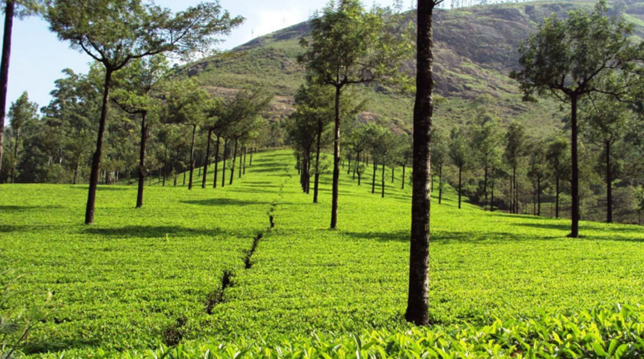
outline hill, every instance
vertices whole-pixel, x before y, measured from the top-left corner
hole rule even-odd
[[[565,114],[560,112],[558,104],[544,99],[536,104],[523,104],[516,83],[507,76],[518,64],[518,45],[547,16],[553,13],[563,16],[571,9],[592,7],[593,3],[586,1],[566,1],[562,2],[535,2],[479,6],[437,11],[435,29],[436,51],[435,71],[437,92],[450,100],[438,112],[438,126],[452,126],[472,119],[468,110],[469,102],[480,95],[490,95],[498,101],[493,110],[505,122],[516,120],[525,124],[531,134],[539,136],[548,134],[562,127],[561,120]],[[297,55],[303,51],[298,41],[309,34],[308,22],[304,22],[253,40],[235,49],[225,57],[209,58],[184,68],[185,72],[200,79],[201,83],[212,92],[224,92],[236,89],[266,88],[277,95],[271,115],[273,119],[282,118],[290,112],[294,93],[303,80],[303,70],[296,60]],[[362,120],[377,120],[409,131],[413,104],[411,99],[380,89],[367,88],[364,92],[371,100]],[[638,36],[644,34],[644,16],[639,3],[626,4],[624,17],[635,24]],[[413,69],[413,54],[410,54],[408,68]]]
[[[341,178],[339,230],[328,231],[330,208],[330,175],[324,174],[319,205],[300,190],[291,150],[258,154],[244,176],[222,189],[148,186],[144,208],[135,210],[136,186],[99,186],[96,224],[90,227],[82,224],[86,186],[52,185],[5,185],[0,193],[0,283],[7,284],[11,269],[26,274],[14,285],[17,292],[6,305],[12,307],[43,299],[48,290],[54,293],[54,313],[31,333],[24,351],[34,357],[65,358],[89,357],[262,358],[315,357],[370,357],[408,357],[441,349],[454,357],[487,358],[493,350],[498,358],[528,357],[532,349],[554,354],[570,351],[580,353],[577,357],[605,357],[593,353],[628,344],[627,349],[641,353],[640,339],[644,311],[627,305],[640,303],[644,276],[642,227],[581,222],[583,239],[567,239],[569,221],[485,212],[467,203],[459,211],[453,191],[448,190],[442,205],[432,202],[432,222],[430,310],[433,327],[413,330],[402,318],[406,300],[409,255],[410,185],[401,190],[400,170],[392,183],[387,175],[385,199],[371,193],[371,171],[366,171],[361,187],[343,172]],[[146,352],[163,344],[181,344],[170,357]]]

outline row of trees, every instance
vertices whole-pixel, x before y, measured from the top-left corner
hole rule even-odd
[[[106,144],[105,159],[99,176],[106,183],[138,176],[138,191],[136,207],[142,207],[145,179],[154,171],[164,186],[166,177],[173,177],[177,185],[177,174],[184,171],[188,173],[188,189],[193,188],[195,167],[199,167],[199,175],[204,174],[200,184],[205,188],[209,162],[215,163],[214,176],[218,178],[218,166],[221,161],[225,173],[227,161],[230,169],[229,185],[233,183],[235,169],[241,170],[240,175],[245,172],[245,159],[249,151],[252,160],[252,152],[268,123],[262,116],[272,97],[262,91],[241,91],[228,97],[213,97],[199,86],[194,80],[177,78],[168,66],[164,56],[157,55],[146,59],[136,59],[115,77],[111,86],[112,96],[109,105],[113,123],[105,129]],[[76,183],[89,180],[89,158],[101,104],[100,80],[103,76],[103,69],[95,64],[88,75],[77,74],[70,70],[65,70],[66,77],[56,81],[56,89],[51,93],[53,101],[42,109],[42,117],[38,116],[37,105],[30,102],[25,92],[10,108],[9,147],[13,149],[9,156],[5,156],[2,177],[9,182],[57,182]],[[217,181],[213,179],[213,187],[217,187]],[[221,174],[223,187],[225,176]]]

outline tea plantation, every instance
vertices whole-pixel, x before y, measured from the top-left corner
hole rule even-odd
[[[641,357],[644,352],[644,310],[638,306],[644,297],[644,231],[641,227],[582,222],[582,239],[567,239],[569,221],[486,212],[467,204],[459,211],[453,191],[449,189],[441,205],[432,202],[432,228],[430,294],[431,328],[414,328],[403,321],[407,289],[411,187],[401,188],[400,170],[392,184],[388,168],[385,198],[371,192],[371,175],[364,175],[361,187],[344,172],[341,178],[339,230],[329,231],[330,178],[323,176],[319,204],[301,191],[292,151],[275,151],[258,154],[244,177],[223,188],[147,186],[144,208],[135,210],[136,186],[119,185],[99,187],[95,226],[82,226],[86,186],[48,185],[4,185],[0,189],[0,281],[6,283],[11,275],[23,274],[16,286],[20,292],[10,304],[17,306],[32,301],[42,301],[49,290],[55,303],[52,314],[30,334],[24,353],[31,357],[218,358],[326,358],[399,357],[416,358]]]

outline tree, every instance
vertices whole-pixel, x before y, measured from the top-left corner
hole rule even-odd
[[[535,199],[535,215],[541,216],[541,194],[543,189],[542,185],[547,173],[547,168],[545,142],[538,140],[530,145],[532,149],[530,152],[529,166],[527,175],[532,180],[534,189]]]
[[[512,170],[511,184],[510,188],[511,194],[511,203],[512,213],[519,213],[519,192],[517,178],[517,169],[522,158],[528,153],[527,146],[527,136],[524,128],[520,123],[513,122],[508,129],[505,136],[505,145],[504,158],[506,162]]]
[[[631,112],[625,103],[618,102],[611,98],[604,95],[600,95],[590,94],[587,101],[582,102],[581,110],[582,112],[582,127],[585,137],[602,148],[604,152],[605,167],[606,197],[607,201],[606,206],[606,223],[612,223],[613,219],[613,209],[612,186],[614,169],[611,164],[612,150],[616,142],[622,139],[627,130]]]
[[[343,89],[347,86],[388,80],[401,77],[402,73],[398,70],[401,61],[407,57],[409,44],[393,30],[399,25],[399,17],[390,10],[375,7],[370,13],[364,9],[358,0],[341,0],[336,3],[331,1],[322,11],[321,16],[314,17],[311,21],[311,40],[302,39],[301,44],[307,50],[297,59],[306,66],[307,80],[312,83],[333,87],[335,91],[334,102],[334,166],[332,184],[332,199],[331,230],[337,227],[338,206],[339,170],[341,157],[340,148],[341,122],[341,97]]]
[[[634,28],[631,24],[626,24],[622,17],[607,17],[608,8],[605,0],[601,0],[596,4],[592,14],[582,10],[569,11],[567,19],[561,19],[554,15],[546,19],[539,27],[519,48],[521,70],[512,72],[511,76],[518,81],[526,100],[534,100],[533,95],[544,96],[554,96],[564,103],[570,103],[571,113],[571,154],[572,176],[571,186],[572,202],[572,220],[570,237],[577,238],[579,234],[580,205],[579,196],[578,123],[577,114],[578,102],[585,96],[592,93],[609,93],[618,97],[631,85],[632,77],[626,76],[623,84],[617,88],[606,88],[599,79],[603,76],[618,71],[628,74],[634,69],[635,61],[641,59],[640,46],[629,40]]]
[[[174,53],[186,57],[221,41],[216,36],[229,34],[231,30],[244,20],[240,17],[231,18],[228,12],[223,10],[217,2],[203,3],[173,15],[170,10],[136,0],[53,0],[46,15],[51,31],[58,34],[59,39],[70,42],[72,47],[85,53],[104,66],[103,100],[96,149],[93,157],[87,206],[85,220],[86,225],[93,223],[96,192],[102,152],[102,146],[108,112],[108,106],[113,73],[122,69],[132,60],[164,53]]]
[[[3,39],[2,55],[0,63],[0,172],[2,167],[5,120],[9,74],[10,60],[12,41],[13,25],[14,17],[18,17],[19,19],[39,13],[42,9],[42,1],[36,0],[4,0],[2,3],[5,16]]]
[[[192,127],[192,133],[190,150],[189,171],[189,183],[188,187],[191,191],[193,184],[193,178],[195,163],[195,138],[198,127],[204,123],[206,115],[206,107],[209,97],[208,93],[197,84],[195,80],[189,79],[190,80],[177,81],[170,83],[165,96],[166,100],[166,104],[163,116],[166,123],[188,125]]]
[[[554,177],[555,183],[555,217],[559,219],[560,207],[560,194],[561,192],[560,187],[561,181],[569,176],[570,162],[568,154],[568,149],[569,145],[567,140],[565,138],[557,137],[549,142],[546,153],[546,160],[549,166],[551,175]]]
[[[157,55],[152,57],[137,59],[133,60],[115,79],[118,85],[118,89],[114,91],[113,101],[119,105],[119,107],[129,114],[134,115],[140,115],[141,119],[140,132],[139,173],[139,177],[136,208],[141,208],[143,204],[144,185],[148,170],[146,167],[146,146],[150,133],[149,129],[150,125],[148,115],[152,112],[156,110],[155,117],[158,117],[158,109],[160,105],[158,95],[153,97],[153,91],[158,89],[160,83],[170,68],[164,55]]]
[[[401,189],[405,189],[405,182],[406,168],[410,163],[413,158],[413,137],[405,133],[398,136],[397,142],[400,146],[397,158],[398,158],[398,165],[402,166]]]
[[[431,152],[432,166],[437,169],[439,180],[438,190],[439,188],[438,204],[442,204],[443,178],[443,167],[449,157],[449,149],[447,145],[446,141],[441,131],[435,128],[431,134],[431,139],[432,143]]]
[[[220,142],[221,135],[225,129],[225,125],[222,119],[223,105],[223,101],[219,98],[211,99],[206,106],[206,126],[208,131],[207,140],[207,148],[204,162],[204,166],[202,184],[202,188],[206,188],[208,165],[210,157],[210,149],[212,134],[214,133],[217,137],[214,160],[215,166],[214,173],[213,188],[216,188],[217,179],[218,161]]]
[[[238,151],[239,140],[247,135],[263,122],[257,118],[269,107],[270,102],[272,101],[273,95],[266,92],[262,88],[252,92],[246,91],[240,91],[230,100],[225,103],[222,117],[227,126],[226,139],[234,141],[234,148],[230,179],[229,184],[232,185],[234,176],[236,158]]]
[[[407,308],[405,314],[405,319],[418,325],[429,325],[429,271],[430,213],[431,163],[430,159],[432,124],[434,108],[432,99],[434,82],[433,77],[433,11],[443,0],[418,0],[417,10],[416,61],[416,93],[413,122],[413,170],[412,215],[410,252],[410,268],[408,298]]]
[[[38,104],[29,101],[28,92],[24,92],[11,106],[8,115],[14,136],[14,145],[13,154],[14,164],[11,170],[11,182],[15,182],[15,172],[18,159],[18,152],[20,144],[20,131],[23,126],[29,124],[29,122],[34,121],[38,119]]]
[[[472,147],[476,152],[476,158],[483,167],[484,171],[483,191],[484,195],[484,209],[488,204],[488,197],[489,177],[495,158],[498,154],[498,148],[503,139],[496,123],[495,119],[483,110],[479,110],[476,117],[474,126],[472,128]]]
[[[453,128],[450,135],[449,151],[449,155],[452,162],[458,169],[458,208],[461,209],[462,195],[462,172],[468,164],[470,160],[470,149],[468,145],[468,139],[464,129],[462,128]]]
[[[313,202],[318,203],[320,167],[320,152],[323,145],[322,141],[324,133],[328,125],[333,120],[333,92],[327,87],[311,84],[303,84],[295,95],[295,111],[293,119],[300,124],[295,128],[290,129],[295,131],[292,135],[296,141],[302,146],[303,153],[306,157],[312,151],[309,146],[307,150],[308,139],[308,135],[314,135],[315,146],[314,191]],[[300,131],[311,131],[305,134]]]

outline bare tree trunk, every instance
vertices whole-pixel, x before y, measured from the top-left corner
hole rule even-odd
[[[405,185],[405,176],[406,164],[403,164],[402,167],[402,174],[401,189],[403,189],[404,191]]]
[[[351,154],[347,154],[347,159],[348,163],[347,170],[347,175],[350,175],[351,171]],[[344,166],[344,162],[343,160],[343,164]]]
[[[372,185],[372,194],[375,194],[375,187],[376,177],[377,165],[375,161],[374,160],[373,167]]]
[[[384,198],[385,196],[385,162],[384,160],[382,164],[381,179],[381,197]]]
[[[253,154],[254,150],[253,152],[253,148],[251,145],[250,153],[249,166],[252,166]]]
[[[246,166],[247,152],[247,148],[248,147],[244,146],[243,151],[244,155],[243,160],[243,175],[245,175],[246,171]]]
[[[311,151],[307,149],[306,156],[307,160],[306,165],[305,177],[304,190],[306,194],[310,194],[310,190],[311,166]]]
[[[320,175],[319,168],[320,160],[321,138],[322,133],[323,129],[323,124],[320,122],[318,122],[318,129],[316,145],[316,161],[315,170],[314,189],[314,193],[313,202],[318,203],[319,179]],[[355,171],[354,174],[355,177]]]
[[[438,203],[441,204],[442,204],[442,194],[443,190],[442,173],[442,164],[440,164],[439,167],[439,199]]]
[[[541,177],[538,177],[537,182],[537,215],[540,216],[541,216]]]
[[[243,165],[242,161],[243,159],[243,151],[244,153],[243,147],[242,147],[239,152],[239,163],[238,178],[240,178],[242,177]]]
[[[413,137],[413,182],[411,236],[410,251],[410,268],[408,298],[405,319],[417,325],[429,325],[429,254],[430,232],[431,148],[431,136],[433,109],[432,93],[433,89],[433,76],[432,72],[433,56],[433,39],[432,18],[435,5],[434,1],[418,0],[417,7],[417,59],[416,96],[414,110]]]
[[[559,208],[560,188],[559,190],[560,184],[560,180],[558,174],[556,177],[556,204],[555,217],[558,218],[559,218]]]
[[[143,204],[144,185],[146,174],[145,162],[146,158],[146,147],[148,136],[148,126],[146,122],[147,118],[147,112],[143,112],[141,120],[141,128],[140,151],[139,176],[137,199],[136,208],[141,208]]]
[[[353,169],[352,180],[354,180],[355,182],[356,173],[359,166],[360,158],[360,152],[356,152],[356,156],[355,163]]]
[[[579,196],[579,179],[578,156],[578,150],[577,146],[578,140],[577,104],[578,99],[576,95],[571,95],[571,150],[572,172],[571,194],[572,200],[572,215],[571,232],[569,237],[574,238],[579,238],[579,221],[580,217]]]
[[[210,157],[210,149],[212,133],[212,129],[208,129],[207,142],[207,147],[205,159],[204,164],[203,176],[202,183],[202,188],[206,189],[207,175],[208,165]]]
[[[192,139],[191,143],[190,158],[190,166],[189,181],[189,185],[188,189],[191,190],[193,185],[193,176],[195,164],[194,153],[195,141],[197,125],[193,125]]]
[[[488,166],[487,161],[484,166],[484,205],[483,207],[485,211],[488,203]]]
[[[226,160],[228,149],[228,138],[225,138],[224,144],[224,148],[222,164],[222,188],[225,187],[226,167]]]
[[[106,125],[109,103],[109,96],[112,74],[113,73],[112,69],[107,68],[105,75],[101,115],[99,123],[98,137],[97,139],[96,150],[93,157],[91,170],[87,204],[85,218],[85,224],[92,224],[94,220],[96,194],[99,177],[100,166],[102,154],[102,144]]]
[[[12,36],[13,25],[15,6],[14,0],[7,0],[5,3],[5,18],[3,39],[2,58],[0,65],[0,171],[2,166],[4,133],[6,110],[6,104],[8,87],[8,83],[10,59]],[[93,219],[93,206],[92,208],[92,221]]]
[[[232,185],[233,183],[235,169],[235,165],[237,156],[238,143],[238,139],[235,139],[235,143],[234,150],[232,158],[232,165],[231,169],[229,185]]]
[[[218,166],[219,156],[220,141],[220,137],[218,134],[216,145],[214,159],[214,173],[213,184],[213,188],[217,187]]]
[[[340,158],[340,128],[341,124],[340,111],[340,107],[341,87],[337,86],[335,94],[335,118],[334,141],[334,166],[332,182],[332,202],[331,225],[330,224],[331,229],[335,229],[337,227],[338,213],[339,172]]]
[[[605,145],[606,155],[606,174],[607,196],[607,223],[612,223],[613,219],[612,200],[612,189],[611,166],[611,162],[610,157],[611,149],[611,145],[609,141],[606,141]]]

